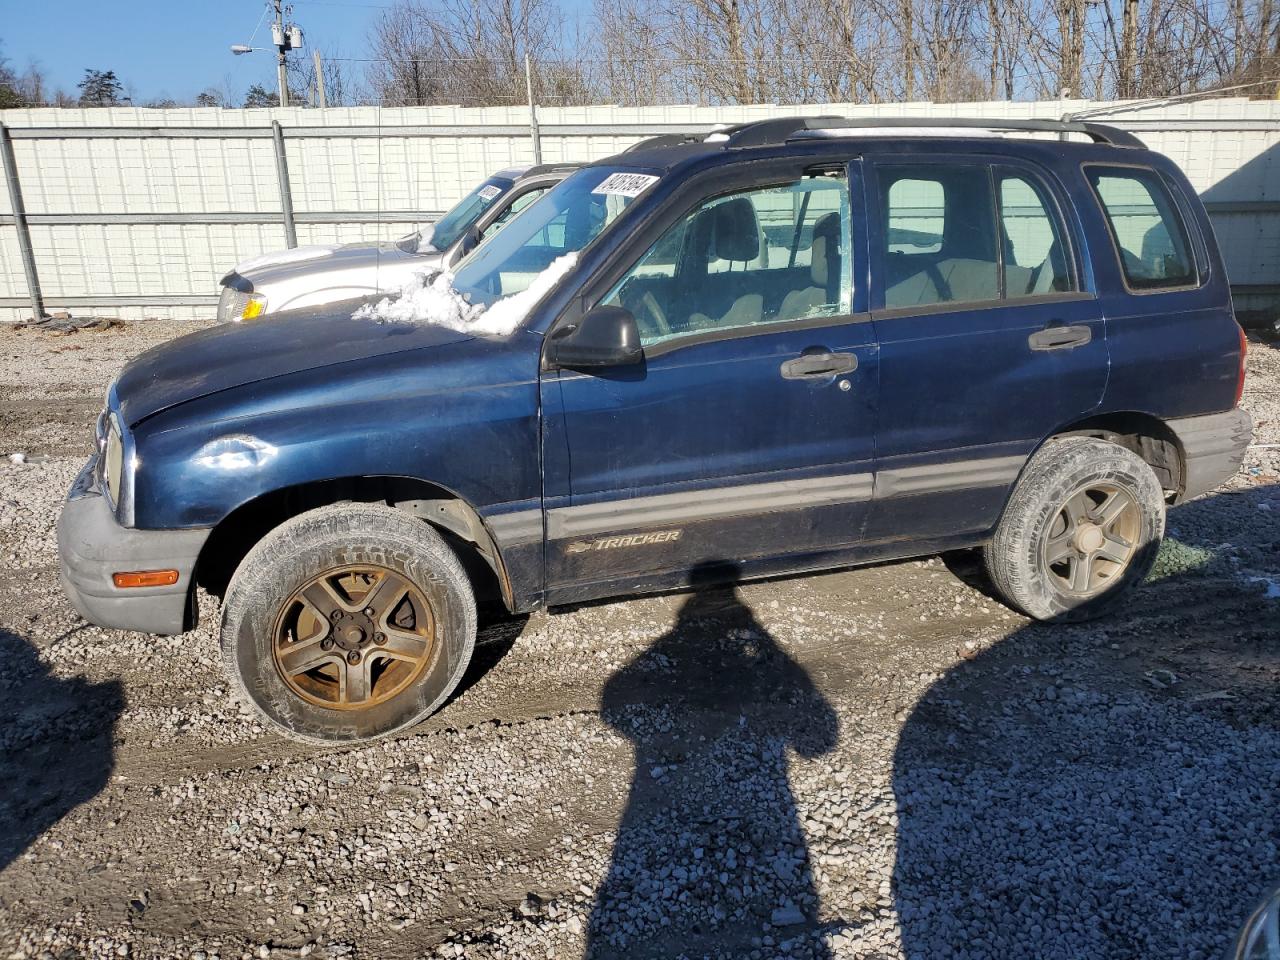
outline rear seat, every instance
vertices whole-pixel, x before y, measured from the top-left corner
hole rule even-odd
[[[885,295],[885,308],[906,307],[952,301],[976,301],[996,299],[999,295],[997,265],[990,261],[959,258],[949,258],[934,262],[929,255],[893,253],[888,256],[890,283]]]
[[[841,227],[838,213],[830,213],[818,219],[814,226],[811,250],[810,278],[813,284],[806,288],[788,293],[779,306],[777,316],[790,319],[805,317],[815,313],[819,308],[839,301],[838,280],[841,269],[840,244]]]

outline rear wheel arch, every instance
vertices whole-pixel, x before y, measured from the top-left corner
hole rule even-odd
[[[1185,486],[1185,454],[1176,435],[1163,420],[1154,415],[1138,411],[1115,411],[1079,419],[1056,430],[1039,443],[1032,456],[1047,444],[1066,437],[1081,436],[1105,440],[1130,450],[1151,467],[1166,494],[1166,498],[1176,501]]]
[[[196,562],[195,583],[222,597],[237,567],[260,540],[285,522],[312,509],[345,502],[380,504],[397,507],[431,525],[445,537],[462,561],[478,601],[499,602],[511,611],[515,606],[510,583],[498,546],[475,508],[455,492],[443,486],[416,478],[397,476],[360,476],[303,483],[266,492],[236,507],[215,525]]]

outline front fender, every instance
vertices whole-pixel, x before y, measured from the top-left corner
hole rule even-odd
[[[537,373],[538,337],[521,333],[507,340],[471,340],[429,351],[379,357],[274,378],[182,403],[135,427],[134,526],[147,530],[214,526],[237,508],[274,490],[328,480],[361,476],[398,476],[421,479],[454,491],[482,513],[540,500]]]

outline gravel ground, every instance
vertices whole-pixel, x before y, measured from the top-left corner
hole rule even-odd
[[[1279,765],[1280,350],[1253,343],[1245,402],[1257,419],[1256,446],[1226,490],[1174,510],[1156,575],[1117,616],[1093,625],[1048,628],[1028,623],[989,598],[968,554],[746,585],[735,591],[654,597],[489,625],[460,696],[408,736],[360,749],[314,749],[285,741],[262,728],[231,696],[216,647],[214,601],[202,598],[203,628],[187,637],[159,638],[94,628],[76,618],[57,588],[54,528],[61,498],[89,449],[90,427],[109,379],[128,356],[193,326],[155,322],[68,337],[0,330],[0,450],[26,462],[0,461],[0,649],[8,666],[0,683],[0,957],[474,957],[909,957],[1216,957],[1263,888],[1280,879]]]

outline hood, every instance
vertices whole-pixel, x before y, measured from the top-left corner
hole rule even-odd
[[[264,290],[270,286],[298,279],[308,279],[321,275],[338,275],[347,274],[360,277],[368,287],[375,288],[375,279],[385,272],[408,273],[426,271],[439,266],[444,254],[429,248],[425,253],[407,253],[394,242],[359,242],[327,247],[303,247],[251,259],[238,264],[227,277],[238,275],[251,283],[255,290]]]
[[[384,324],[371,320],[354,320],[350,315],[359,302],[349,302],[287,313],[248,324],[226,324],[185,336],[141,354],[124,367],[113,388],[122,421],[129,426],[175,405],[215,393],[286,375],[348,362],[471,339],[474,335],[427,324]]]

